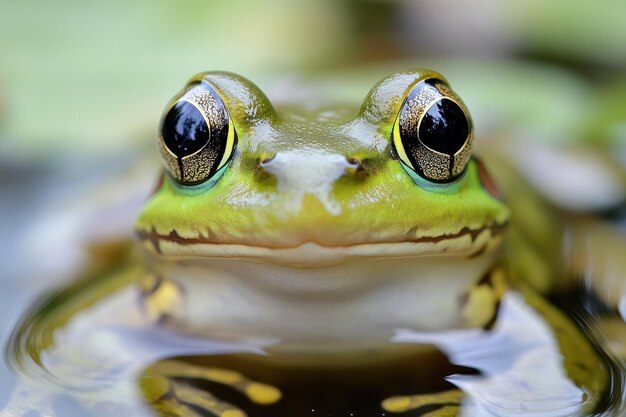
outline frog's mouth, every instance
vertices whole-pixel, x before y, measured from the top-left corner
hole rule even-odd
[[[233,241],[222,241],[212,237],[201,236],[191,237],[182,236],[174,229],[168,234],[158,233],[154,227],[149,231],[138,230],[137,234],[147,252],[162,256],[203,257],[208,258],[251,258],[295,266],[312,266],[343,261],[347,259],[408,257],[446,255],[465,256],[469,258],[477,257],[484,253],[491,252],[500,245],[507,223],[494,223],[473,229],[466,226],[457,232],[438,235],[413,236],[409,238],[403,236],[395,240],[363,242],[330,242],[304,239],[296,244],[281,244],[264,245]]]

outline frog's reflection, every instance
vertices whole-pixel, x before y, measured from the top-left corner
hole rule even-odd
[[[82,411],[76,415],[107,415],[160,416],[216,415],[220,417],[300,415],[349,415],[360,416],[390,414],[440,416],[473,413],[508,415],[520,412],[519,406],[536,415],[568,415],[596,405],[589,403],[589,396],[570,380],[568,359],[563,356],[558,333],[553,330],[562,326],[545,318],[541,305],[530,306],[517,293],[508,293],[502,300],[497,320],[489,330],[479,329],[420,333],[412,330],[398,330],[390,344],[402,352],[385,361],[351,363],[350,358],[325,367],[313,360],[299,364],[277,360],[271,351],[281,345],[275,340],[247,340],[235,343],[186,336],[148,323],[137,302],[136,288],[127,287],[70,316],[64,325],[55,322],[54,316],[71,306],[61,302],[47,308],[45,316],[36,316],[19,329],[12,345],[13,365],[23,378],[39,385],[22,385],[15,392],[1,416],[22,416],[34,410],[51,415],[66,415],[78,406]],[[603,366],[577,373],[589,383],[603,383]]]
[[[359,366],[322,366],[283,364],[275,362],[271,356],[243,355],[200,356],[161,361],[148,368],[139,379],[144,397],[160,416],[212,415],[230,417],[244,414],[250,416],[326,416],[331,415],[380,416],[390,411],[408,411],[407,415],[423,415],[427,413],[457,410],[461,397],[458,390],[444,378],[452,374],[477,374],[473,369],[452,365],[442,353],[431,347],[407,345],[402,350],[409,350],[414,346],[415,355],[403,356],[399,359]],[[419,394],[422,402],[414,407],[399,410],[397,397],[405,398],[409,395]]]

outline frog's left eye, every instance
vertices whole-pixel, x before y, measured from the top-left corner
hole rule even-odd
[[[228,163],[233,153],[236,143],[236,133],[225,106],[222,100],[214,88],[207,83],[203,82],[190,86],[166,111],[161,122],[159,145],[159,150],[166,169],[178,182],[184,185],[194,185],[210,179]]]
[[[473,135],[469,114],[461,100],[444,82],[437,79],[428,79],[415,85],[406,96],[394,126],[393,133],[394,146],[402,162],[422,177],[432,182],[450,182],[460,176],[469,161]]]

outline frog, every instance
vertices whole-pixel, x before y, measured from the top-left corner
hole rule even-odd
[[[554,225],[545,220],[542,239],[528,239],[528,231],[515,229],[510,207],[482,159],[473,154],[474,129],[468,108],[441,73],[427,69],[412,69],[391,74],[374,85],[359,108],[307,105],[275,108],[265,94],[248,79],[229,72],[205,72],[192,77],[164,108],[156,147],[165,169],[155,190],[138,215],[135,225],[142,266],[120,280],[101,279],[108,293],[131,280],[138,287],[141,309],[154,325],[180,334],[231,341],[249,339],[269,341],[270,362],[282,367],[312,367],[332,369],[338,366],[372,364],[415,355],[432,348],[389,343],[399,328],[428,333],[463,329],[487,331],[497,323],[500,306],[508,292],[515,290],[550,324],[563,354],[563,368],[581,392],[580,404],[592,413],[606,394],[610,374],[599,353],[567,316],[544,299],[560,278]],[[280,388],[218,365],[202,366],[174,360],[161,360],[145,368],[139,383],[145,399],[159,416],[196,415],[198,411],[222,417],[245,416],[241,408],[184,381],[193,378],[231,387],[257,405],[272,405],[284,398]],[[381,413],[424,412],[429,417],[457,415],[465,397],[460,389],[428,393],[393,395],[380,402]],[[534,252],[517,249],[530,241],[540,242]],[[511,181],[520,190],[525,185]]]
[[[516,269],[501,259],[503,241],[510,218],[509,209],[482,161],[471,153],[474,136],[469,110],[440,73],[422,69],[395,73],[375,84],[356,113],[331,108],[277,111],[259,88],[245,78],[227,73],[203,73],[193,77],[163,112],[158,148],[166,171],[163,182],[139,215],[135,226],[151,272],[142,283],[145,307],[157,321],[188,333],[234,338],[241,337],[276,338],[281,342],[271,350],[274,359],[287,363],[314,361],[317,367],[339,362],[382,361],[389,355],[402,355],[387,343],[394,329],[409,328],[423,331],[490,326],[507,287],[504,269]],[[564,317],[529,291],[527,296],[568,336],[562,336],[583,349],[573,354],[578,367],[572,378],[585,389],[589,404],[596,402],[606,385],[606,373],[596,355]],[[383,402],[383,410],[401,412],[440,403],[442,415],[454,411],[462,396],[456,389],[435,395],[391,398]],[[543,265],[550,273],[556,277],[555,265]]]

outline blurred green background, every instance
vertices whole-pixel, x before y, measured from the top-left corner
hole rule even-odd
[[[601,99],[615,101],[613,118],[621,118],[626,104],[626,24],[626,1],[604,0],[600,3],[555,0],[499,1],[355,0],[199,1],[57,1],[27,0],[2,3],[0,14],[0,87],[2,131],[1,158],[36,161],[67,153],[79,158],[113,153],[137,146],[140,141],[153,139],[163,105],[192,74],[206,70],[231,70],[250,78],[266,90],[286,85],[306,87],[306,75],[337,74],[333,86],[346,98],[358,101],[378,78],[406,66],[433,66],[443,72],[469,103],[479,126],[497,123],[537,123],[533,129],[573,129],[572,122],[581,117],[598,117],[596,109],[585,106],[598,97],[585,89],[603,90],[607,96]],[[555,114],[524,114],[547,109]],[[597,132],[598,136],[615,135],[615,132]],[[491,100],[506,100],[506,105]]]

